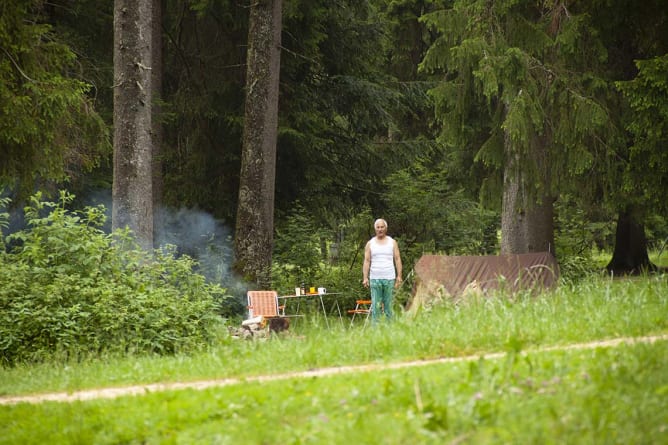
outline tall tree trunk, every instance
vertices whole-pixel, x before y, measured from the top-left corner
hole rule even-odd
[[[278,113],[281,32],[282,26],[282,0],[257,0],[252,2],[249,23],[245,111],[239,193],[235,239],[235,270],[245,278],[260,287],[269,286],[271,281],[271,264],[273,245],[274,217],[274,202]]]
[[[529,155],[533,160],[522,159],[519,153],[511,147],[509,138],[506,137],[504,176],[501,227],[501,254],[514,254],[549,251],[554,253],[554,200],[547,192],[538,192],[527,184],[529,175],[526,170],[528,165],[533,165],[544,172],[542,178],[544,182],[538,190],[549,190],[549,176],[545,152],[545,138],[534,138]]]
[[[154,243],[158,242],[157,235],[162,229],[162,201],[164,194],[163,165],[162,157],[164,136],[161,113],[163,65],[163,50],[162,17],[164,9],[164,0],[153,0],[152,47],[152,63],[151,76],[153,100],[151,121],[152,125],[152,181],[153,203],[153,225]]]
[[[152,37],[153,25],[152,0],[114,0],[114,154],[112,228],[129,228],[134,232],[140,245],[146,249],[151,249],[153,244],[153,201],[152,178],[153,167],[152,158],[152,81]]]
[[[649,259],[647,247],[647,240],[645,235],[644,226],[636,221],[629,209],[620,212],[617,223],[614,252],[611,260],[606,267],[607,270],[615,275],[638,274],[647,271],[655,271],[657,268]]]

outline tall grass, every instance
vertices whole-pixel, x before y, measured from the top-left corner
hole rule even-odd
[[[338,365],[392,362],[443,356],[454,357],[474,355],[474,359],[401,369],[379,369],[323,377],[295,378],[265,382],[252,381],[199,391],[191,390],[171,391],[85,402],[0,405],[0,444],[85,443],[106,444],[133,443],[290,444],[352,443],[373,444],[487,444],[491,443],[544,444],[668,444],[668,340],[589,349],[540,350],[544,347],[617,337],[668,333],[668,283],[665,276],[630,280],[595,279],[536,297],[525,295],[470,300],[457,305],[447,304],[376,326],[335,323],[327,330],[321,317],[302,321],[287,333],[262,341],[222,339],[219,345],[196,355],[169,357],[131,356],[0,369],[0,392],[4,395],[168,381],[248,376]]]
[[[107,444],[154,444],[165,443],[194,444],[441,444],[446,443],[477,444],[501,443],[526,444],[665,444],[668,437],[667,397],[668,391],[668,342],[660,341],[653,344],[639,344],[579,351],[536,352],[523,354],[509,353],[506,357],[392,370],[379,370],[326,377],[265,382],[251,382],[200,391],[189,390],[66,404],[50,402],[37,405],[0,406],[0,444],[84,443]]]
[[[170,357],[134,356],[110,356],[73,363],[50,363],[32,366],[24,365],[0,369],[0,394],[10,395],[50,391],[70,391],[95,387],[171,381],[235,377],[353,364],[390,362],[435,357],[455,357],[501,351],[513,351],[625,336],[638,336],[668,332],[668,283],[665,276],[629,280],[615,280],[596,278],[576,285],[562,286],[552,292],[536,297],[517,295],[512,299],[502,295],[484,299],[476,299],[457,304],[449,303],[420,312],[415,318],[400,314],[393,322],[374,326],[357,323],[351,328],[347,319],[340,321],[330,318],[330,329],[326,328],[323,318],[316,317],[300,320],[289,331],[266,340],[245,341],[225,337],[209,350],[194,354]]]

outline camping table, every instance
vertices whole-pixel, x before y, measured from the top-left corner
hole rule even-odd
[[[296,315],[299,315],[299,309],[302,299],[307,299],[317,297],[319,301],[325,320],[327,327],[329,328],[328,312],[325,305],[325,298],[330,296],[334,297],[333,302],[330,308],[330,313],[335,307],[339,317],[339,319],[342,323],[342,316],[338,302],[337,296],[343,294],[338,292],[327,292],[329,293],[318,294],[318,293],[302,295],[290,295],[278,296],[279,300],[283,300],[284,304],[291,300],[296,300],[297,304]]]

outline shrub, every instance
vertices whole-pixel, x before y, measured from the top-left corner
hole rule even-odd
[[[324,233],[316,224],[305,208],[297,203],[296,209],[287,216],[284,223],[277,227],[275,241],[273,261],[274,272],[285,278],[289,282],[288,289],[303,282],[310,282],[315,278],[321,265],[322,255],[320,243]]]
[[[59,203],[42,202],[39,194],[32,197],[30,205],[25,209],[27,228],[7,237],[8,245],[14,245],[11,251],[0,254],[0,363],[12,365],[18,361],[34,362],[61,355],[72,358],[109,352],[172,353],[199,348],[214,341],[221,331],[223,320],[218,314],[220,302],[226,298],[224,288],[206,283],[204,276],[192,272],[195,262],[187,256],[177,257],[173,248],[169,247],[150,253],[142,251],[127,230],[106,234],[100,229],[105,221],[104,206],[88,207],[82,212],[72,212],[65,209],[74,197],[62,191]]]

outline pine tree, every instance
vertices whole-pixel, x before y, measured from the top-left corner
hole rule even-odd
[[[144,249],[152,249],[153,245],[153,119],[153,38],[153,0],[115,0],[114,7],[114,164],[112,228],[130,228]]]
[[[553,204],[561,187],[593,165],[591,151],[600,147],[611,126],[599,96],[606,86],[599,73],[606,51],[591,28],[587,14],[570,11],[564,2],[524,1],[503,0],[494,2],[478,1],[455,1],[452,7],[425,15],[422,19],[442,36],[431,46],[421,68],[441,77],[440,85],[432,91],[443,128],[442,138],[455,146],[484,136],[484,142],[474,147],[476,160],[503,173],[502,253],[515,253],[554,250]]]
[[[240,180],[235,239],[236,270],[244,277],[262,287],[270,286],[274,225],[274,198],[276,170],[276,151],[278,124],[278,106],[282,20],[282,0],[258,0],[251,7],[249,26],[249,43],[247,57],[246,99]]]

